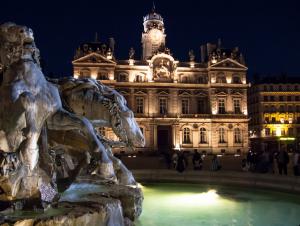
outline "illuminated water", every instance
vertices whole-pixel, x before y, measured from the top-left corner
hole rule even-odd
[[[296,226],[300,225],[300,195],[294,195],[277,192],[267,192],[263,190],[244,189],[224,187],[217,186],[203,187],[203,185],[183,184],[148,184],[143,187],[145,198],[142,214],[136,226]]]

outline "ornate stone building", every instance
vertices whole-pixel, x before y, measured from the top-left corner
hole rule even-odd
[[[153,11],[146,15],[143,20],[142,45],[142,57],[138,59],[133,48],[130,49],[128,59],[124,60],[115,59],[114,51],[114,41],[111,37],[108,43],[102,43],[97,41],[80,45],[77,50],[73,61],[74,77],[85,77],[97,79],[121,92],[127,100],[129,107],[133,110],[146,139],[146,146],[138,151],[148,151],[157,150],[164,151],[172,149],[189,150],[195,149],[212,153],[241,153],[248,149],[247,83],[246,78],[247,69],[242,55],[237,48],[231,49],[223,48],[220,41],[216,44],[201,45],[201,59],[197,63],[193,50],[189,51],[189,62],[178,61],[166,46],[166,35],[163,19],[161,15]],[[103,131],[107,137],[113,137],[112,131]],[[97,111],[91,107],[88,111]]]
[[[281,144],[286,144],[286,148],[289,150],[297,147],[300,140],[300,82],[294,79],[272,77],[272,79],[268,81],[261,81],[255,84],[253,84],[249,90],[248,99],[250,122],[249,127],[251,143],[256,150],[272,150],[280,148]]]

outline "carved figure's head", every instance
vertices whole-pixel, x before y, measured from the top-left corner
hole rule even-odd
[[[8,22],[0,25],[0,63],[4,66],[10,65],[11,63],[15,62],[21,58],[25,54],[33,55],[37,50],[35,46],[33,33],[32,29],[25,26],[17,25],[14,23]]]
[[[123,141],[127,143],[131,146],[139,147],[143,147],[145,144],[145,139],[143,133],[142,133],[140,128],[135,119],[134,116],[133,112],[127,107],[125,98],[122,95],[115,91],[114,94],[115,103],[113,108],[111,109],[112,117],[111,121],[112,127],[113,130],[118,137]]]

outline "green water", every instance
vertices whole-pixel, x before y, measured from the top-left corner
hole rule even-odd
[[[215,186],[208,186],[189,184],[145,184],[143,187],[145,198],[143,208],[143,212],[136,226],[300,226],[300,195],[295,195],[277,192],[251,189],[247,189]]]

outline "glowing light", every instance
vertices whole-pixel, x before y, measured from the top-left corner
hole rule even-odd
[[[280,118],[280,122],[283,123],[284,123],[284,118]]]
[[[217,60],[214,56],[211,61],[212,65],[213,64],[217,63]]]
[[[281,136],[281,128],[279,127],[277,128],[276,129],[276,136]]]
[[[74,76],[75,79],[78,79],[79,76],[76,74]]]
[[[282,137],[278,139],[281,141],[293,141],[296,139],[293,137]]]
[[[177,194],[177,196],[173,197],[169,197],[173,200],[169,200],[175,204],[180,203],[184,203],[185,205],[192,206],[205,206],[214,205],[218,204],[219,199],[219,195],[217,194],[216,190],[209,190],[209,191],[196,194],[187,193],[183,194]]]
[[[93,73],[92,71],[91,76],[92,79],[97,79],[97,73]]]
[[[133,66],[135,61],[133,60],[135,59],[129,59],[129,65],[132,66]]]
[[[180,145],[177,143],[175,146],[175,150],[180,150]]]
[[[190,65],[191,68],[194,68],[195,67],[195,63],[193,62],[191,62]]]

